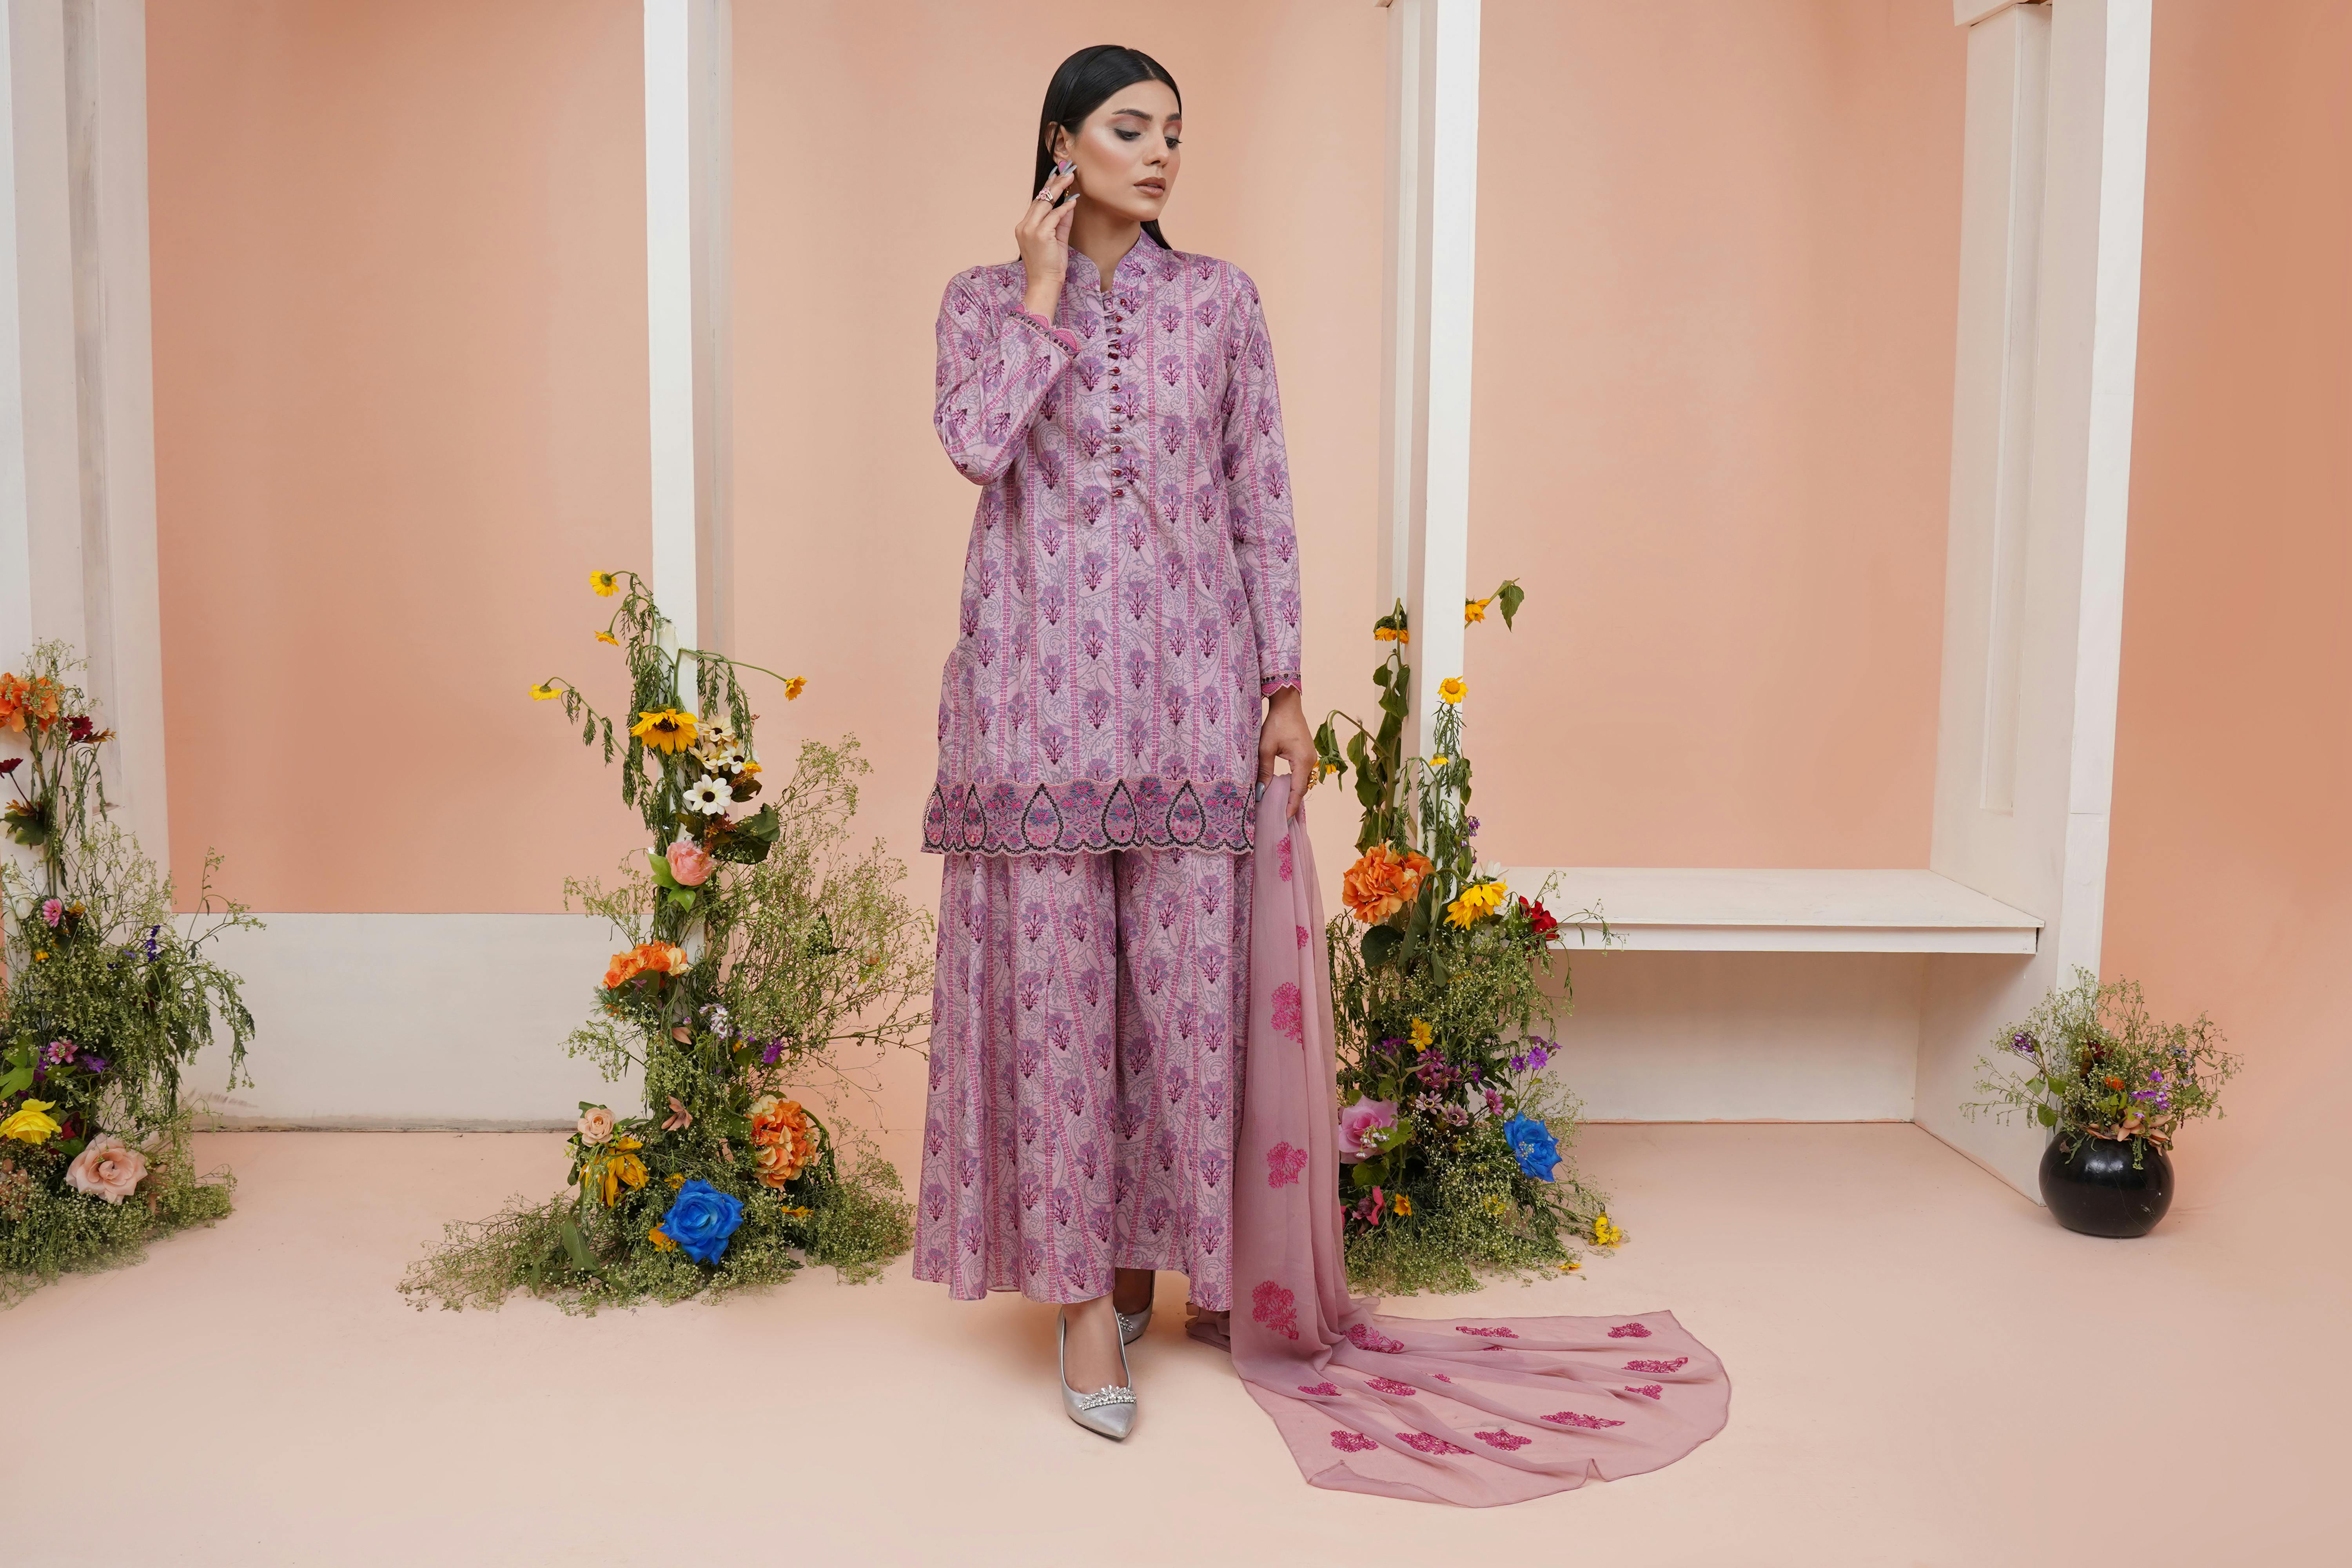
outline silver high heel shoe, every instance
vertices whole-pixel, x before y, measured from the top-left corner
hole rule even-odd
[[[1080,1426],[1115,1440],[1124,1440],[1133,1428],[1137,1409],[1137,1398],[1126,1356],[1126,1342],[1123,1337],[1119,1347],[1124,1385],[1104,1387],[1093,1393],[1081,1394],[1068,1385],[1066,1373],[1066,1317],[1057,1313],[1057,1356],[1060,1367],[1060,1384],[1066,1415]]]
[[[1152,1318],[1152,1306],[1149,1304],[1138,1313],[1114,1312],[1118,1324],[1122,1344],[1133,1344],[1146,1331]]]

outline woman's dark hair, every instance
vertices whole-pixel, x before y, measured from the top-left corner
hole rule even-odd
[[[1087,118],[1118,90],[1149,79],[1167,84],[1181,107],[1181,89],[1166,68],[1144,53],[1123,46],[1093,46],[1072,54],[1057,68],[1046,92],[1041,115],[1033,192],[1040,191],[1053,173],[1055,161],[1051,148],[1052,133],[1056,125],[1066,128],[1074,139]],[[1148,220],[1140,227],[1163,249],[1172,249],[1162,234],[1158,220]]]

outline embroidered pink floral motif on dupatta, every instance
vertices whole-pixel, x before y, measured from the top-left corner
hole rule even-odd
[[[1235,1277],[1264,1281],[1227,1325],[1236,1373],[1284,1436],[1308,1483],[1325,1488],[1477,1507],[1513,1502],[1670,1465],[1720,1429],[1727,1416],[1730,1386],[1717,1359],[1665,1311],[1644,1313],[1645,1322],[1563,1316],[1468,1322],[1380,1317],[1347,1291],[1339,1203],[1339,1136],[1328,952],[1322,942],[1296,939],[1324,928],[1314,855],[1301,822],[1282,829],[1289,781],[1278,777],[1263,793],[1251,866],[1250,1037],[1244,1053],[1238,1161],[1265,1161],[1267,1181],[1234,1184],[1232,1247]],[[1661,1402],[1662,1386],[1616,1385],[1624,1372],[1654,1369],[1609,1353],[1621,1339],[1646,1339],[1677,1372],[1675,1402]],[[1613,1401],[1611,1417],[1543,1407],[1566,1390]],[[1375,1438],[1408,1408],[1423,1428]]]
[[[1259,1283],[1253,1292],[1252,1318],[1256,1322],[1294,1340],[1297,1337],[1295,1297],[1293,1292],[1271,1279]]]
[[[1688,1357],[1677,1357],[1671,1360],[1648,1360],[1639,1359],[1628,1361],[1624,1365],[1624,1371],[1660,1374],[1670,1374],[1679,1371],[1688,1361]]]
[[[1304,1015],[1302,996],[1297,986],[1286,982],[1275,990],[1272,999],[1273,1010],[1272,1023],[1276,1031],[1296,1043],[1304,1045]]]

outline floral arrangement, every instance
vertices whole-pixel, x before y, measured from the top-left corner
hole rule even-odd
[[[2134,1169],[2143,1168],[2147,1149],[2165,1151],[2184,1121],[2221,1114],[2217,1091],[2240,1067],[2240,1058],[2221,1049],[2223,1036],[2205,1016],[2188,1025],[2160,1023],[2151,1018],[2137,983],[2121,979],[2103,984],[2088,969],[2076,969],[2074,984],[2046,997],[2022,1023],[2004,1026],[1979,1065],[1984,1075],[1975,1087],[1990,1098],[1962,1107],[1970,1118],[1990,1110],[2002,1122],[2020,1110],[2053,1132],[2065,1153],[2085,1137],[2132,1143]]]
[[[594,572],[592,591],[619,602],[596,640],[621,652],[631,681],[630,723],[604,717],[572,682],[554,677],[530,687],[533,700],[559,702],[586,744],[620,763],[623,801],[636,809],[652,841],[614,886],[568,879],[567,904],[604,917],[625,941],[595,985],[590,1018],[566,1042],[614,1081],[641,1074],[646,1110],[634,1116],[584,1101],[570,1141],[569,1194],[543,1203],[519,1201],[486,1222],[455,1225],[401,1286],[419,1304],[492,1306],[520,1291],[579,1310],[719,1293],[780,1280],[812,1260],[865,1279],[911,1243],[911,1216],[896,1172],[863,1138],[822,1118],[801,1096],[869,1092],[870,1055],[910,1046],[928,1023],[930,919],[898,892],[905,869],[877,845],[856,850],[847,832],[866,764],[852,741],[803,743],[790,776],[772,785],[753,745],[754,721],[738,671],[772,677],[792,701],[806,683],[703,650],[680,648],[636,574]]]
[[[223,1026],[230,1042],[229,1088],[237,1087],[255,1026],[235,975],[213,963],[205,949],[223,931],[259,927],[241,905],[215,898],[210,881],[218,858],[208,856],[194,922],[174,918],[173,884],[108,816],[99,758],[113,731],[100,728],[74,675],[82,666],[63,643],[40,643],[21,674],[0,674],[0,733],[23,752],[0,762],[8,790],[4,832],[28,855],[0,863],[6,914],[0,933],[0,1306],[65,1273],[135,1260],[148,1240],[185,1226],[211,1223],[229,1213],[232,1185],[224,1174],[200,1180],[192,1165],[187,1112],[179,1100],[183,1069]]]
[[[1328,927],[1338,1037],[1346,1243],[1350,1277],[1360,1289],[1387,1292],[1475,1289],[1482,1274],[1556,1271],[1578,1268],[1577,1238],[1605,1247],[1622,1241],[1599,1194],[1578,1179],[1567,1156],[1578,1126],[1575,1101],[1544,1069],[1558,1046],[1535,1027],[1552,1025],[1553,1007],[1543,983],[1557,963],[1549,943],[1561,924],[1541,897],[1516,893],[1475,856],[1471,763],[1462,750],[1464,679],[1442,680],[1431,755],[1405,758],[1401,739],[1410,706],[1409,627],[1402,603],[1373,626],[1390,653],[1373,673],[1381,717],[1376,729],[1335,711],[1318,731],[1318,777],[1352,773],[1361,819],[1357,859],[1342,879],[1343,914]],[[1465,604],[1465,622],[1481,623],[1494,605],[1509,629],[1525,596],[1515,580]],[[1338,726],[1354,729],[1342,749]]]

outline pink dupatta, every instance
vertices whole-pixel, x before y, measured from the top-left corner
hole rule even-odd
[[[1307,1481],[1318,1487],[1471,1506],[1505,1504],[1665,1467],[1720,1430],[1727,1421],[1730,1384],[1718,1359],[1663,1310],[1620,1317],[1416,1319],[1380,1317],[1347,1292],[1341,1240],[1332,1010],[1318,884],[1302,819],[1284,824],[1289,780],[1279,776],[1263,792],[1255,837],[1250,1017],[1234,1194],[1234,1305],[1229,1331],[1235,1369],[1284,1436]]]

